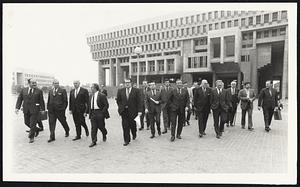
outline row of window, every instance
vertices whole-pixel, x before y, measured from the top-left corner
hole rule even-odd
[[[201,56],[197,57],[188,57],[188,68],[200,68],[207,67],[207,56]]]
[[[176,27],[180,25],[184,25],[188,24],[201,22],[207,20],[211,20],[212,18],[216,19],[225,17],[225,11],[221,11],[219,15],[219,11],[214,11],[214,18],[213,16],[213,12],[211,12],[195,15],[168,20],[150,24],[145,25],[113,32],[103,34],[95,36],[92,36],[87,38],[88,42],[93,42],[100,41],[108,39],[113,39],[121,37],[124,37],[129,35],[143,33],[149,31],[156,31],[162,29],[174,27]],[[269,13],[263,15],[263,22],[266,23],[270,21],[269,17],[271,17]],[[276,21],[279,19],[278,16],[278,12],[273,12],[272,15],[272,21]],[[281,11],[281,19],[287,19],[287,11]],[[256,15],[256,24],[260,24],[262,19],[262,15],[258,15],[257,17]],[[249,17],[248,20],[248,25],[253,25],[253,17]],[[241,21],[241,26],[245,26],[246,24],[246,18],[242,18]],[[231,11],[227,11],[227,17],[231,16],[232,12]],[[225,26],[225,22],[221,22],[221,28]],[[233,15],[238,15],[238,11],[234,11]],[[235,19],[235,25],[237,24],[238,20],[236,21]]]
[[[24,73],[25,77],[32,77],[45,78],[52,79],[55,77],[41,75],[29,74],[25,73],[25,75]]]
[[[174,71],[174,59],[168,59],[166,60],[167,66],[167,71]],[[160,72],[164,72],[165,70],[164,64],[164,60],[157,60],[158,66],[158,71]],[[148,61],[149,71],[150,72],[156,72],[155,61]],[[140,62],[140,72],[146,72],[146,62],[144,61],[142,62]],[[131,68],[132,66],[132,72],[135,73],[137,72],[137,63],[135,62],[136,63],[132,63]]]
[[[147,51],[152,51],[164,49],[170,49],[180,47],[180,42],[179,40],[177,41],[170,41],[166,42],[149,44],[143,45],[140,46],[144,52]],[[113,49],[105,51],[101,51],[92,53],[93,59],[98,58],[103,58],[101,57],[120,55],[130,54],[134,53],[134,51],[135,47],[126,47],[128,48]]]

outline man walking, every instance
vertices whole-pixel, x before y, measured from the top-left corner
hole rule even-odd
[[[65,89],[61,88],[59,85],[59,81],[55,79],[53,82],[53,89],[50,90],[48,96],[48,100],[47,105],[49,120],[50,138],[47,143],[49,143],[55,140],[55,130],[57,118],[65,130],[65,137],[69,137],[69,130],[70,130],[66,120],[65,111],[68,105],[67,93]]]
[[[109,118],[109,115],[108,110],[109,106],[108,101],[106,95],[100,92],[98,84],[94,83],[93,85],[92,83],[91,89],[92,93],[89,100],[89,107],[88,105],[89,111],[89,116],[91,123],[91,135],[92,143],[88,146],[90,147],[94,147],[97,143],[97,134],[98,128],[102,133],[104,143],[107,139],[107,130],[105,127],[105,118]]]
[[[155,136],[155,126],[154,124],[156,123],[158,134],[160,137],[161,133],[160,123],[161,109],[161,102],[162,104],[161,92],[158,90],[156,88],[155,82],[151,82],[149,85],[151,90],[146,93],[145,106],[145,113],[149,115],[151,132],[151,137],[149,138],[154,138]]]
[[[189,109],[186,113],[184,127],[187,123],[187,125],[190,125],[190,119],[192,112],[192,108],[193,94],[192,87],[191,89],[188,85],[188,83],[184,83],[184,89],[186,89],[188,93],[189,97],[189,102],[190,104]]]
[[[255,99],[255,94],[253,89],[250,89],[251,85],[250,86],[250,82],[246,82],[244,86],[245,86],[244,89],[240,90],[238,96],[241,101],[242,116],[241,123],[241,128],[244,129],[245,129],[245,121],[246,111],[248,114],[248,130],[252,131],[253,130],[254,130],[253,126],[252,117],[253,106],[253,102]]]
[[[216,134],[216,138],[218,138],[218,139],[222,136],[222,132],[224,132],[224,122],[225,124],[227,117],[227,113],[230,106],[231,108],[231,102],[230,104],[228,93],[223,87],[223,83],[221,80],[217,80],[216,83],[216,88],[212,89],[211,96],[211,108],[213,112],[214,123],[214,127]]]
[[[207,121],[210,111],[210,100],[211,90],[208,86],[207,80],[203,79],[201,82],[201,87],[197,88],[194,89],[194,96],[193,101],[195,109],[195,112],[197,116],[198,122],[199,132],[199,136],[200,138],[204,136],[202,135],[206,135],[205,131],[206,129]]]
[[[17,115],[23,103],[23,105],[24,121],[25,125],[29,127],[30,129],[28,137],[30,138],[29,143],[33,143],[34,141],[34,136],[38,136],[39,132],[39,130],[36,126],[37,123],[39,118],[40,113],[38,112],[46,110],[45,109],[45,105],[43,97],[43,91],[38,88],[37,87],[37,83],[35,79],[31,79],[29,83],[29,87],[25,88],[22,89],[18,97],[16,104],[16,109],[15,111]]]
[[[239,90],[240,89],[236,88],[236,81],[232,81],[231,84],[231,88],[228,88],[229,95],[229,99],[231,103],[231,106],[233,106],[229,108],[228,113],[228,119],[227,128],[229,125],[232,126],[234,125],[234,119],[236,114],[237,106],[239,102],[239,98],[238,96]]]
[[[75,88],[70,91],[69,102],[69,110],[70,114],[72,114],[76,129],[76,136],[73,140],[73,141],[81,139],[81,125],[85,130],[86,136],[89,136],[89,133],[88,128],[85,121],[85,117],[87,116],[88,110],[88,106],[89,94],[87,89],[80,87],[80,82],[79,80],[75,80],[73,83],[74,87]]]
[[[137,139],[136,138],[136,134],[137,130],[135,119],[138,115],[140,117],[142,114],[142,105],[141,94],[139,90],[140,89],[134,88],[132,87],[132,83],[130,79],[125,79],[125,88],[119,89],[117,95],[118,113],[121,115],[122,119],[122,124],[123,132],[124,144],[122,145],[127,146],[130,142],[131,138],[130,137],[130,132],[131,130],[133,136],[133,140]]]
[[[141,94],[141,98],[142,104],[141,102],[142,108],[142,115],[140,116],[140,120],[141,128],[140,126],[139,130],[143,130],[144,128],[144,118],[146,118],[147,131],[148,129],[149,131],[150,123],[149,117],[147,113],[145,113],[145,100],[146,94],[150,89],[148,85],[148,82],[147,81],[143,81],[142,84],[142,89],[141,87],[139,91],[141,92],[140,96]]]
[[[176,138],[181,139],[181,134],[185,118],[185,112],[189,110],[189,103],[190,105],[189,99],[189,95],[186,89],[183,88],[183,85],[181,80],[177,80],[176,83],[176,89],[173,89],[170,95],[169,102],[168,100],[169,104],[171,113],[171,139],[172,143],[175,139],[175,135],[176,127],[177,125],[177,133]],[[178,117],[178,124],[176,123],[177,119]]]
[[[161,133],[163,134],[167,133],[167,129],[170,129],[170,111],[169,102],[168,102],[172,91],[172,87],[170,86],[170,82],[167,80],[166,79],[164,87],[162,88],[161,93],[162,102],[161,107],[163,115],[164,131]]]
[[[267,81],[266,84],[266,88],[263,88],[259,94],[258,107],[259,111],[260,110],[262,106],[263,110],[263,111],[265,126],[265,131],[269,132],[271,129],[270,127],[274,110],[277,110],[278,106],[278,94],[277,90],[273,88],[273,85],[271,81]]]

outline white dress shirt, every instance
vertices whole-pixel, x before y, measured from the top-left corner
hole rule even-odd
[[[250,98],[250,92],[247,88],[246,90],[247,98]]]
[[[94,105],[94,109],[99,109],[98,105],[97,104],[97,98],[99,91],[98,91],[94,93],[94,104],[93,101],[93,97],[91,100],[91,108],[92,110]]]
[[[75,89],[74,94],[75,98],[76,98],[80,90],[80,87],[76,88],[78,89]]]

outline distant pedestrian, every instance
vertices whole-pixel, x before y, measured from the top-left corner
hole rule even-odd
[[[73,118],[75,124],[76,130],[76,137],[72,140],[77,140],[81,139],[81,128],[82,126],[85,130],[86,136],[89,136],[89,131],[85,121],[85,117],[87,116],[88,111],[88,107],[89,95],[88,90],[82,87],[80,87],[80,81],[76,79],[73,83],[74,87],[75,88],[70,91],[69,102],[69,111]]]
[[[106,90],[104,85],[102,84],[100,88],[100,92],[104,94],[104,96],[105,94],[107,98],[108,94],[107,90]]]
[[[137,130],[135,118],[138,116],[139,118],[142,114],[142,105],[141,94],[139,90],[140,89],[134,88],[132,87],[132,83],[130,79],[125,79],[125,88],[119,89],[117,95],[118,113],[121,115],[122,119],[122,124],[123,132],[124,144],[122,145],[127,146],[130,142],[131,138],[130,136],[130,132],[131,130],[133,140],[135,140],[137,135],[136,136]]]
[[[161,91],[162,97],[162,101],[161,107],[163,115],[164,131],[161,133],[163,134],[167,133],[167,130],[170,130],[170,123],[171,115],[169,99],[172,91],[173,89],[170,85],[170,84],[169,80],[166,80],[164,85]]]
[[[66,120],[65,112],[68,105],[68,102],[67,93],[65,89],[59,86],[59,81],[55,79],[53,82],[53,89],[50,90],[48,94],[48,99],[47,106],[49,118],[49,119],[50,139],[48,141],[49,143],[55,140],[55,130],[57,118],[65,130],[65,137],[69,137],[69,132],[70,130]]]
[[[39,128],[35,127],[39,119],[40,111],[44,111],[45,109],[45,105],[43,95],[43,91],[38,88],[37,87],[37,82],[35,79],[31,79],[29,83],[29,87],[25,88],[22,89],[18,97],[16,105],[16,109],[15,111],[17,115],[22,105],[23,106],[24,120],[25,125],[29,127],[30,129],[28,137],[30,138],[29,143],[33,143],[34,141],[34,136],[38,136],[39,132]]]
[[[270,127],[274,111],[278,109],[278,94],[277,90],[272,87],[273,86],[272,81],[267,81],[266,84],[266,88],[263,88],[260,93],[259,95],[258,104],[258,108],[260,111],[261,107],[263,108],[263,112],[265,125],[265,131],[269,132],[271,129]]]
[[[99,85],[95,83],[91,85],[91,89],[92,93],[90,96],[89,103],[88,109],[89,107],[89,118],[91,122],[91,135],[92,143],[88,146],[90,147],[94,147],[97,143],[97,135],[98,129],[101,131],[103,138],[104,143],[107,139],[107,130],[105,126],[105,119],[109,118],[109,115],[108,110],[109,106],[108,101],[106,95],[100,92]]]
[[[248,130],[252,131],[254,129],[253,127],[252,116],[253,106],[253,102],[255,99],[255,95],[254,90],[249,87],[251,87],[250,82],[246,82],[245,84],[244,82],[244,89],[240,90],[238,96],[241,101],[242,116],[241,123],[241,128],[244,129],[245,129],[245,118],[247,112],[248,114]]]

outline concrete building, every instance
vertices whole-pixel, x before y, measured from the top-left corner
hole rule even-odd
[[[263,88],[265,80],[274,80],[278,85],[283,98],[287,98],[288,94],[288,20],[287,11],[281,11],[218,11],[185,13],[178,16],[166,17],[149,21],[143,21],[89,34],[87,40],[93,60],[98,63],[99,73],[99,83],[111,86],[115,86],[122,82],[125,77],[129,77],[136,81],[138,75],[140,85],[143,80],[154,80],[158,82],[171,78],[180,78],[184,81],[191,82],[206,78],[213,87],[216,79],[223,79],[226,88],[232,80],[237,80],[239,88],[243,82],[250,81],[256,92]],[[138,55],[133,52],[136,47],[141,47],[142,53]]]
[[[53,75],[46,73],[39,72],[27,69],[20,68],[16,68],[12,73],[13,85],[20,85],[24,87],[28,85],[28,79],[33,78],[34,78],[38,81],[37,82],[38,87],[42,88],[43,87],[48,87],[52,86],[53,81],[55,77]]]

